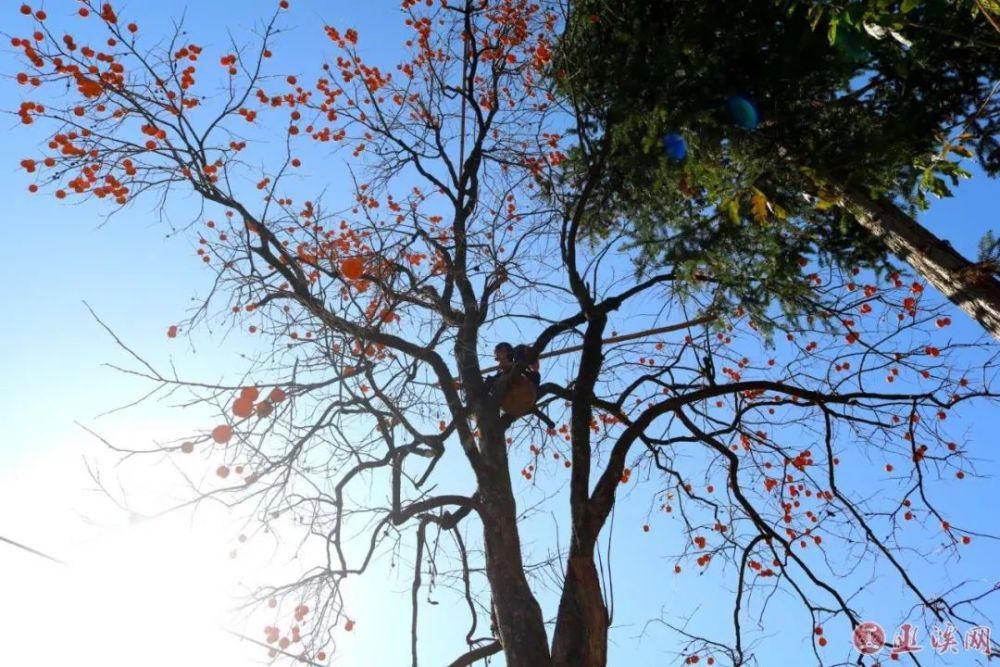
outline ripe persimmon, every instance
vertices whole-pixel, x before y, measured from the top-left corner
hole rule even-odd
[[[340,268],[344,277],[350,280],[357,280],[362,277],[364,270],[364,263],[360,258],[352,257],[342,261]]]
[[[232,438],[233,430],[231,426],[224,424],[214,428],[212,432],[212,437],[214,441],[220,444],[227,443]]]
[[[255,387],[245,387],[241,389],[240,398],[248,400],[252,402],[257,400],[259,396],[259,390]]]
[[[253,401],[246,397],[241,397],[235,401],[232,408],[234,415],[242,418],[249,417],[253,412],[254,408]]]

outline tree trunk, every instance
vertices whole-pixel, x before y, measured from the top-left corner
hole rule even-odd
[[[592,551],[587,554],[570,554],[553,640],[552,663],[554,667],[605,667],[607,660],[607,640],[609,621],[608,612],[604,602]]]
[[[531,591],[525,575],[518,529],[516,507],[509,472],[506,466],[505,445],[502,432],[490,438],[489,428],[485,428],[484,441],[486,447],[499,448],[500,454],[485,454],[484,459],[484,474],[479,476],[480,514],[483,522],[487,577],[492,592],[498,630],[507,665],[511,667],[546,667],[551,665],[547,636],[540,606]]]
[[[841,192],[847,209],[862,227],[884,243],[889,250],[911,266],[919,274],[1000,341],[1000,284],[990,268],[971,262],[908,215],[892,202],[884,199],[873,199],[860,188],[848,187]]]
[[[591,508],[590,493],[591,449],[590,430],[593,417],[592,399],[603,361],[602,337],[607,321],[606,311],[588,312],[589,321],[585,334],[572,400],[571,437],[573,468],[571,473],[570,496],[572,530],[568,561],[553,639],[553,666],[558,667],[604,667],[607,661],[607,645],[609,616],[602,593],[597,569],[594,562],[595,545],[604,520],[595,516]]]

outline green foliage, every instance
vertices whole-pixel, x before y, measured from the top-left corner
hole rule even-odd
[[[667,266],[692,279],[707,276],[723,285],[731,301],[751,308],[761,320],[774,299],[791,315],[819,308],[801,273],[800,257],[819,265],[886,267],[884,252],[826,192],[828,184],[855,185],[918,209],[928,206],[927,195],[950,196],[950,184],[969,174],[959,164],[976,150],[984,167],[992,170],[1000,159],[991,127],[998,110],[987,94],[1000,65],[997,37],[989,24],[944,2],[790,2],[710,3],[682,0],[639,0],[615,6],[596,0],[577,1],[558,50],[555,70],[562,90],[582,111],[581,133],[609,140],[598,202],[589,210],[586,223],[593,234],[626,231],[642,251],[639,271]],[[740,129],[726,115],[725,100],[733,94],[753,100],[763,120],[755,131]],[[688,142],[688,159],[680,165],[664,158],[659,138],[678,131]],[[582,149],[571,156],[567,169],[583,169],[596,158]]]
[[[992,272],[1000,274],[1000,239],[997,238],[992,231],[988,231],[979,242],[979,262],[992,268]]]
[[[996,140],[1000,110],[993,95],[1000,54],[1000,24],[997,20],[1000,4],[993,0],[853,0],[815,1],[787,0],[783,3],[792,12],[806,4],[812,25],[817,28],[825,24],[833,29],[828,41],[842,50],[849,49],[847,42],[861,43],[865,58],[861,64],[877,83],[868,106],[877,110],[892,110],[900,121],[897,128],[888,128],[911,143],[910,153],[914,160],[931,155],[934,149],[920,153],[917,141],[920,136],[933,136],[935,146],[943,147],[960,133],[963,142],[973,147],[982,167],[991,175],[1000,172],[1000,148]],[[926,191],[925,181],[919,177],[904,184],[920,192]]]

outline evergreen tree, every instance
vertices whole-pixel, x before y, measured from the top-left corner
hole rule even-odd
[[[960,160],[976,157],[987,174],[1000,172],[997,132],[1000,108],[993,94],[1000,62],[1000,35],[976,4],[961,6],[941,1],[813,3],[809,2],[706,3],[684,0],[638,0],[618,6],[583,0],[575,3],[560,44],[553,73],[579,112],[581,133],[612,133],[610,164],[602,183],[600,204],[590,210],[587,222],[593,233],[623,227],[644,250],[641,268],[668,265],[690,278],[718,281],[729,295],[764,319],[767,305],[775,298],[791,313],[815,310],[801,276],[805,257],[826,265],[886,269],[887,251],[894,253],[1000,338],[1000,287],[991,264],[970,262],[915,221],[917,212],[928,207],[928,195],[947,196],[960,177],[969,176]]]

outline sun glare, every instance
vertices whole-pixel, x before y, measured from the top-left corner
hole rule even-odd
[[[99,540],[80,547],[67,567],[54,566],[41,582],[24,583],[23,597],[32,598],[36,610],[22,608],[22,619],[27,625],[34,611],[42,614],[25,630],[30,634],[45,635],[20,643],[22,654],[3,664],[31,666],[53,664],[98,665],[102,667],[231,665],[248,664],[246,648],[224,630],[236,575],[219,536],[176,520],[157,520],[103,533]]]

